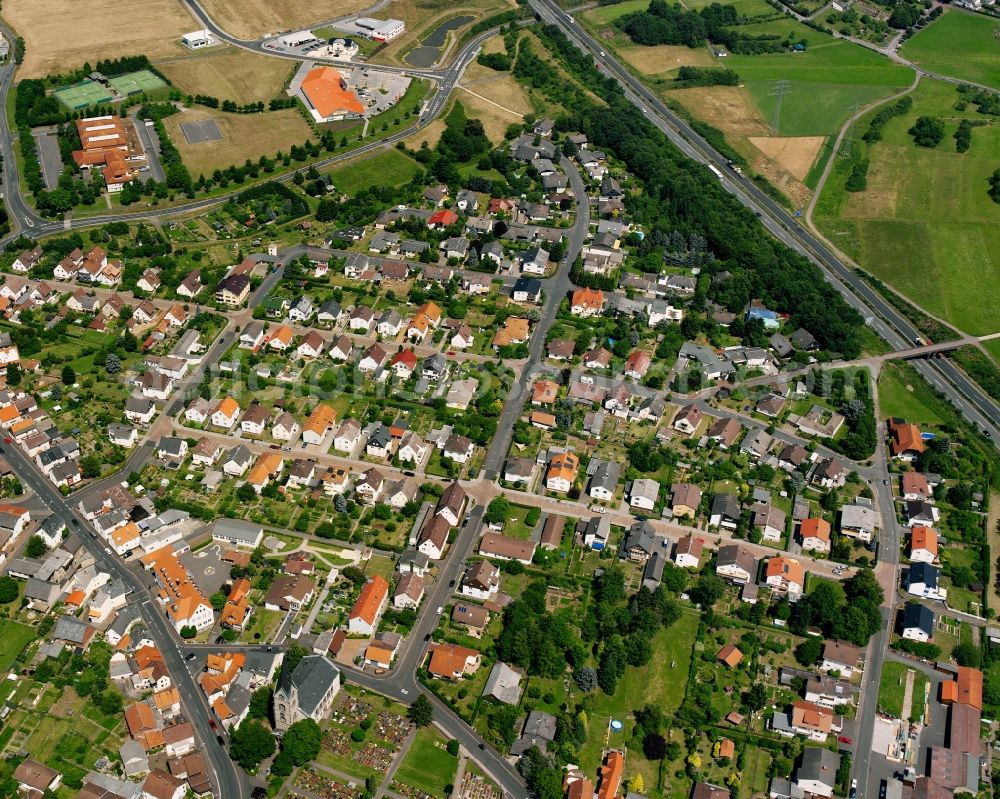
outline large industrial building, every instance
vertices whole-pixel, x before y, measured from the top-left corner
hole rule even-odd
[[[308,72],[301,82],[302,93],[312,115],[317,122],[326,122],[363,116],[365,108],[355,93],[346,88],[346,82],[342,73],[334,68],[326,66],[317,66]]]

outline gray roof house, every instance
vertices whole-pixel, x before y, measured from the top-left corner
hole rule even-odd
[[[274,711],[277,730],[284,730],[297,721],[308,718],[319,720],[329,715],[333,701],[340,687],[340,671],[327,657],[320,655],[307,655],[291,672],[287,667],[283,668],[274,696]]]
[[[483,697],[491,697],[508,705],[516,705],[519,699],[521,674],[503,662],[496,662],[487,680],[483,693]]]

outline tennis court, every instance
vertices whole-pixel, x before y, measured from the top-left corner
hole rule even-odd
[[[141,70],[136,72],[128,73],[120,76],[108,78],[108,81],[117,93],[123,96],[129,96],[155,90],[167,86],[163,80],[148,70]]]
[[[114,96],[102,85],[94,81],[88,79],[78,83],[57,90],[53,93],[59,101],[70,110],[77,110],[86,108],[96,104],[111,102]]]

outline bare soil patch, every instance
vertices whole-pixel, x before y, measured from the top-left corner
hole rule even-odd
[[[372,0],[279,0],[204,0],[202,4],[209,15],[221,28],[237,38],[254,39],[281,31],[317,26],[321,23],[357,12],[372,5]]]
[[[80,67],[86,62],[93,64],[99,59],[129,55],[144,54],[153,59],[160,56],[177,55],[185,51],[180,42],[180,35],[200,27],[177,0],[89,0],[85,7],[67,0],[4,0],[3,16],[25,40],[25,58],[18,72],[18,78],[39,77]]]
[[[815,161],[825,140],[821,135],[811,137],[752,137],[747,140],[769,158],[774,160],[797,179],[804,180]]]
[[[294,64],[283,59],[259,55],[233,47],[219,45],[194,55],[158,61],[157,66],[178,89],[191,95],[202,94],[243,104],[261,101],[266,102],[280,95],[292,73]]]

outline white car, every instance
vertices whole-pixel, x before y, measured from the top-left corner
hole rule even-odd
[[[436,614],[439,615],[443,612],[443,607],[439,606],[436,610]]]

